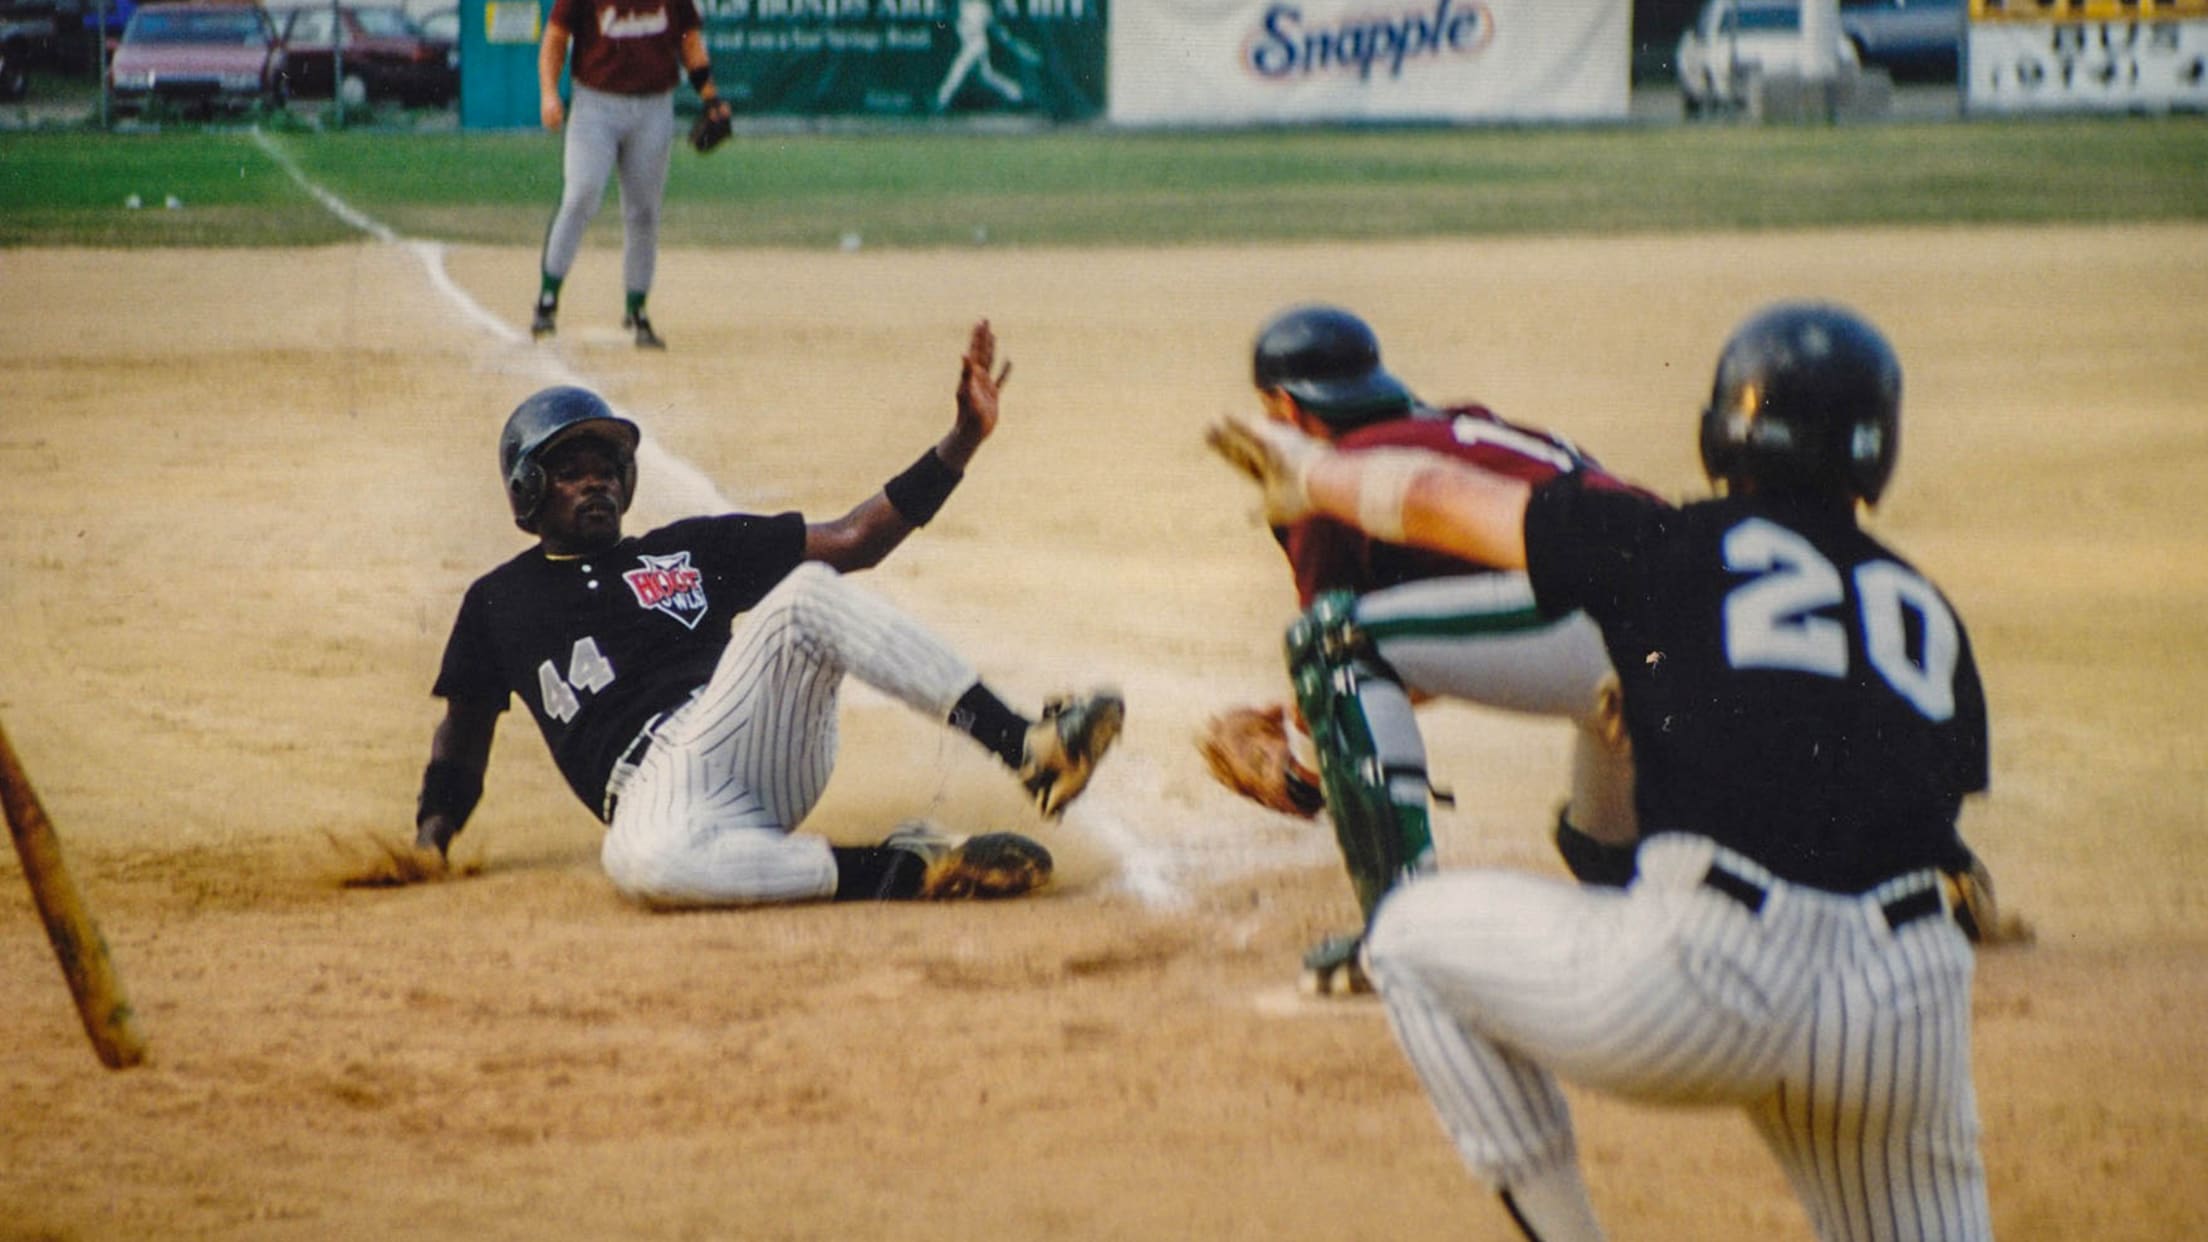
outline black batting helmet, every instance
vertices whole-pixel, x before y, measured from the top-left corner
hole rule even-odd
[[[636,481],[635,452],[641,433],[635,424],[614,414],[602,397],[577,386],[548,387],[527,398],[508,416],[499,443],[500,468],[517,526],[533,534],[548,480],[541,460],[556,445],[578,438],[598,439],[614,449],[622,471],[622,506],[624,513],[633,496]]]
[[[1371,328],[1359,317],[1343,309],[1322,305],[1297,306],[1275,316],[1258,333],[1253,352],[1253,384],[1260,389],[1282,389],[1334,431],[1345,431],[1408,412],[1415,400],[1404,384],[1381,366],[1379,343]]]
[[[1734,330],[1718,361],[1710,400],[1701,417],[1700,451],[1709,478],[1731,484],[1753,483],[1759,490],[1849,496],[1875,505],[1892,474],[1898,454],[1902,368],[1890,345],[1874,326],[1846,308],[1822,303],[1781,303],[1758,312]]]

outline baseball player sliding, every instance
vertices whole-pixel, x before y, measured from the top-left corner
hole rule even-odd
[[[1313,513],[1272,529],[1292,570],[1304,616],[1290,632],[1288,656],[1302,717],[1291,722],[1281,707],[1239,709],[1214,719],[1204,741],[1205,755],[1225,783],[1280,810],[1310,815],[1327,808],[1345,849],[1362,914],[1367,916],[1399,875],[1431,868],[1426,755],[1411,705],[1438,697],[1569,719],[1576,725],[1571,795],[1555,826],[1558,847],[1577,877],[1621,886],[1630,875],[1637,830],[1632,811],[1632,761],[1618,727],[1614,678],[1596,626],[1581,612],[1554,614],[1536,608],[1524,573],[1377,539],[1349,524]],[[1260,329],[1253,349],[1252,380],[1265,417],[1352,453],[1384,447],[1420,447],[1534,483],[1572,472],[1600,486],[1624,487],[1562,437],[1506,421],[1480,404],[1429,408],[1383,366],[1377,337],[1361,318],[1335,306],[1305,305],[1282,311]],[[1304,960],[1306,989],[1324,994],[1370,990],[1357,963],[1358,934],[1329,938]],[[1359,728],[1366,736],[1342,740],[1385,775],[1371,791],[1354,779],[1323,780],[1304,729],[1315,726],[1323,735]],[[1354,631],[1370,648],[1343,678],[1313,676],[1323,646]]]
[[[1736,1105],[1749,1115],[1825,1239],[1979,1239],[1991,1233],[1970,1060],[1972,947],[1949,913],[1940,867],[1961,849],[1955,822],[1964,797],[1988,785],[1987,713],[1968,638],[1951,605],[1929,580],[1858,526],[1857,509],[1880,499],[1898,453],[1901,368],[1884,337],[1854,313],[1825,304],[1781,304],[1749,318],[1725,344],[1701,424],[1701,454],[1719,496],[1679,508],[1569,472],[1539,484],[1414,449],[1342,454],[1284,424],[1247,418],[1213,428],[1213,446],[1261,483],[1275,523],[1321,514],[1381,537],[1527,573],[1536,604],[1555,614],[1581,609],[1597,623],[1618,675],[1637,769],[1638,878],[1623,892],[1495,870],[1412,876],[1381,903],[1363,949],[1366,968],[1452,1139],[1528,1237],[1552,1242],[1603,1237],[1581,1175],[1560,1078],[1650,1103]],[[1338,644],[1321,662],[1350,669],[1356,645]]]
[[[472,583],[460,607],[433,692],[447,701],[420,791],[415,850],[439,863],[478,801],[496,723],[514,695],[527,705],[573,792],[608,825],[601,863],[620,892],[654,908],[802,901],[1017,895],[1047,880],[1052,861],[1040,843],[1006,832],[961,839],[910,824],[871,847],[844,848],[795,831],[821,796],[835,760],[837,689],[847,674],[964,733],[1003,759],[1047,816],[1057,816],[1084,788],[1121,729],[1123,701],[1109,690],[1051,703],[1033,720],[999,701],[965,660],[882,599],[841,576],[876,565],[941,508],[998,419],[1000,388],[1011,367],[992,373],[996,343],[986,320],[975,327],[962,363],[953,428],[905,471],[839,519],[809,524],[799,513],[691,518],[630,538],[621,523],[636,488],[637,428],[582,388],[548,388],[523,401],[500,436],[500,464],[515,520],[538,544]]]

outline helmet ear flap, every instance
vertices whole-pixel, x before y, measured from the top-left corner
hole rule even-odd
[[[616,414],[598,395],[572,385],[543,389],[523,401],[510,415],[499,439],[500,470],[516,525],[525,532],[537,534],[537,516],[550,484],[540,456],[564,436],[586,432],[604,440],[619,456],[623,483],[621,509],[625,514],[635,491],[637,471],[634,453],[641,437],[636,425]]]
[[[1699,452],[1705,475],[1712,484],[1721,486],[1728,481],[1736,462],[1735,446],[1726,438],[1722,415],[1714,399],[1704,405],[1700,415],[1699,430]]]
[[[537,528],[536,513],[542,502],[547,483],[547,476],[541,464],[532,457],[518,462],[509,481],[509,498],[516,524],[521,530],[534,534]],[[625,492],[634,490],[626,487]]]

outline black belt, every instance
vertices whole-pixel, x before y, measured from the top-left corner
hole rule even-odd
[[[1712,863],[1702,881],[1704,886],[1734,901],[1752,913],[1760,913],[1769,893],[1763,885],[1727,869],[1720,863]],[[1890,930],[1897,931],[1921,919],[1940,914],[1944,908],[1936,884],[1898,897],[1881,905],[1881,911]]]
[[[602,822],[611,824],[622,789],[655,740],[657,730],[668,713],[659,713],[650,719],[617,759],[608,774],[602,809]]]

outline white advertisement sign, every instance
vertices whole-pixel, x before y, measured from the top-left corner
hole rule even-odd
[[[1114,5],[1109,54],[1109,119],[1126,124],[1233,124],[1306,121],[1409,120],[1601,120],[1627,116],[1630,71],[1630,0],[1175,0],[1171,3]]]
[[[1967,107],[1974,112],[2188,110],[2208,109],[2208,20],[2078,22],[1974,21],[1969,29]]]

